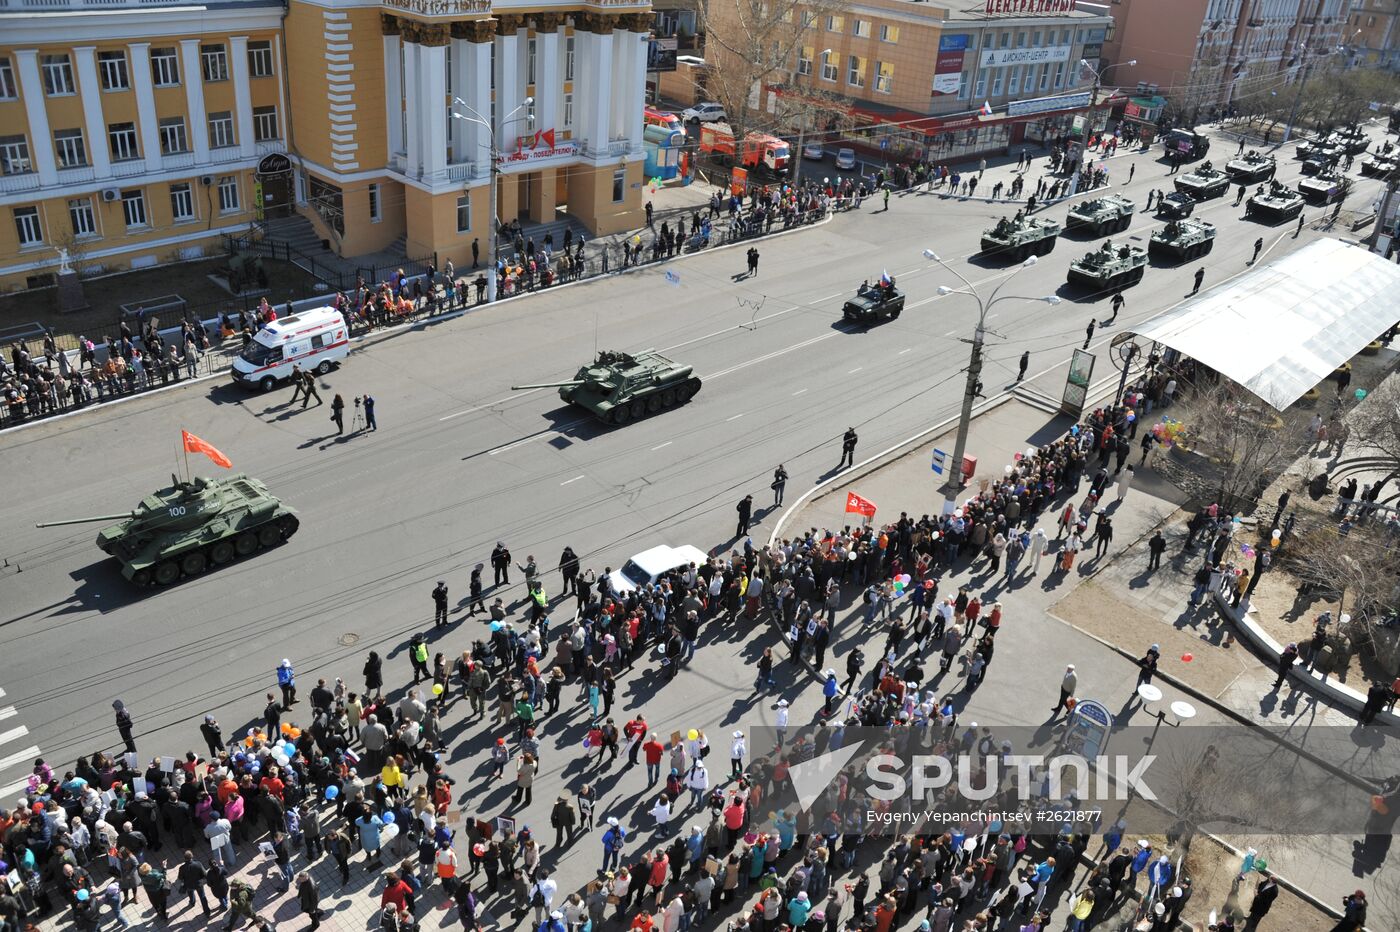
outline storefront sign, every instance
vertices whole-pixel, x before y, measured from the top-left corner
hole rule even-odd
[[[1141,112],[1140,107],[1136,104],[1131,102],[1125,105],[1124,113],[1125,117],[1134,118],[1139,117]]]
[[[1082,45],[1081,53],[1081,57],[1092,60],[1101,57],[1102,53],[1102,42],[1093,42]]]
[[[1027,100],[1015,101],[1008,104],[1007,111],[1008,116],[1014,117],[1059,110],[1071,109],[1088,106],[1091,101],[1091,93],[1084,93],[1038,98]]]
[[[491,12],[491,0],[381,0],[381,5],[387,8],[429,16],[443,16],[487,13]]]
[[[292,168],[289,158],[283,153],[272,153],[265,156],[259,161],[256,171],[257,175],[266,177],[290,172]]]
[[[985,9],[987,15],[1004,14],[1015,14],[1038,15],[1070,13],[1075,9],[1075,0],[986,0]]]
[[[1084,409],[1096,357],[1092,353],[1076,348],[1074,350],[1062,397],[1060,412],[1078,418]]]
[[[988,50],[981,53],[979,61],[982,68],[1060,62],[1069,61],[1071,48],[1068,44],[1059,46],[1034,48],[1012,48]]]
[[[575,143],[567,141],[562,141],[556,144],[542,145],[531,147],[523,146],[510,154],[502,156],[501,162],[507,164],[540,160],[562,156],[571,156],[576,154],[577,150]]]
[[[959,87],[969,36],[965,34],[941,36],[932,89],[933,96],[955,94]]]
[[[650,39],[648,43],[647,71],[652,73],[667,72],[673,72],[677,70],[678,38],[673,36]]]

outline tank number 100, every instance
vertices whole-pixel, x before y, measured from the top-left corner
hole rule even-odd
[[[170,517],[178,517],[186,514],[186,506],[172,506],[168,508]]]

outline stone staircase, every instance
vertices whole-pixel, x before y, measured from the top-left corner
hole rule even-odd
[[[324,247],[322,239],[308,219],[298,214],[294,214],[290,216],[266,221],[264,228],[266,239],[280,243],[284,243],[314,259],[335,255]]]
[[[566,214],[553,221],[546,223],[521,223],[521,239],[526,242],[533,240],[536,249],[543,249],[545,235],[552,235],[554,253],[563,249],[565,230],[572,230],[574,243],[578,242],[581,238],[586,242],[591,242],[594,237],[582,223],[572,216]],[[506,257],[514,256],[515,252],[513,238],[502,234],[499,243],[499,254]]]

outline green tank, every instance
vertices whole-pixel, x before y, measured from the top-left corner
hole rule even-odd
[[[264,483],[240,473],[224,478],[196,477],[185,482],[172,475],[172,484],[148,496],[130,513],[39,523],[39,528],[105,521],[117,521],[97,535],[96,547],[120,561],[123,576],[139,586],[169,585],[183,576],[195,576],[206,570],[281,544],[295,533],[300,523],[295,513],[269,492]]]
[[[611,350],[599,352],[595,361],[580,368],[572,380],[515,386],[511,390],[558,387],[561,400],[585,409],[604,422],[618,425],[685,403],[701,388],[701,380],[693,375],[693,367],[679,364],[652,351],[630,354]]]
[[[1272,224],[1281,222],[1297,217],[1301,212],[1305,203],[1303,195],[1287,188],[1274,179],[1266,192],[1262,186],[1246,200],[1246,217]]]
[[[1194,218],[1171,221],[1151,234],[1148,253],[1169,255],[1179,260],[1191,260],[1208,253],[1212,250],[1217,230],[1212,222]]]
[[[994,227],[984,231],[981,240],[982,253],[993,256],[1013,258],[1019,262],[1032,255],[1041,256],[1052,252],[1062,227],[1057,221],[1048,218],[1028,218],[1019,213],[1013,219],[1001,218]]]
[[[1068,214],[1066,225],[1069,230],[1090,230],[1095,237],[1124,230],[1129,226],[1136,205],[1133,201],[1120,195],[1113,194],[1084,201],[1071,209]]]
[[[1314,176],[1301,178],[1297,185],[1297,190],[1304,198],[1325,204],[1329,204],[1342,198],[1346,188],[1345,177],[1337,167],[1329,167]]]
[[[1142,279],[1148,259],[1147,249],[1125,243],[1116,247],[1107,239],[1102,246],[1070,264],[1067,279],[1068,283],[1098,290],[1114,290],[1134,284]]]
[[[1175,186],[1178,192],[1186,194],[1196,200],[1203,201],[1223,195],[1230,187],[1230,177],[1224,172],[1217,170],[1209,160],[1198,166],[1195,170],[1176,179]]]
[[[1271,179],[1276,174],[1277,166],[1275,157],[1249,149],[1244,155],[1227,162],[1225,170],[1236,183],[1254,183]]]

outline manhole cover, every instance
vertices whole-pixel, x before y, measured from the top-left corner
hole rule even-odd
[[[338,639],[338,643],[342,646],[353,646],[357,644],[360,639],[359,635],[353,632],[344,634]]]

